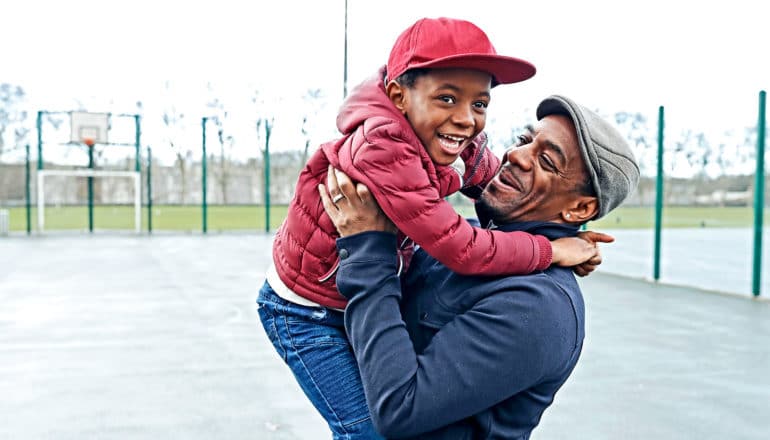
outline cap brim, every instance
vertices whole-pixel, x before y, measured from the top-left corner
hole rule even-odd
[[[495,85],[500,84],[508,84],[520,82],[528,79],[535,75],[536,69],[533,64],[517,58],[498,55],[461,54],[430,61],[414,65],[410,65],[408,69],[421,68],[459,68],[472,69],[486,72],[493,76],[493,82]]]

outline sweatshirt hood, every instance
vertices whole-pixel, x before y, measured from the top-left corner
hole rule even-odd
[[[350,134],[367,119],[373,116],[385,116],[391,119],[400,120],[403,126],[409,126],[408,122],[401,112],[392,103],[385,93],[385,67],[383,66],[376,74],[368,78],[354,88],[342,104],[336,120],[338,130],[344,135]]]

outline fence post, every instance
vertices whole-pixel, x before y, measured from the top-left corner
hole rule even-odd
[[[26,227],[27,235],[31,235],[31,187],[30,180],[31,182],[30,151],[30,145],[26,144],[25,148],[26,152],[25,171],[25,188],[26,210]]]
[[[148,160],[147,167],[147,196],[148,218],[147,222],[148,228],[148,234],[151,234],[153,229],[152,224],[152,179],[151,175],[152,165],[152,155],[151,148],[148,144],[147,149]]]
[[[42,134],[42,123],[43,111],[38,111],[36,120],[37,136],[38,146],[37,144],[38,154],[38,158],[37,169],[42,171],[43,167]]]
[[[264,164],[265,186],[265,219],[266,223],[265,228],[265,232],[270,232],[270,158],[269,145],[272,126],[271,121],[265,120],[265,141]]]
[[[764,194],[764,165],[765,143],[766,113],[766,93],[764,90],[759,92],[759,104],[757,134],[757,154],[754,197],[754,228],[753,261],[752,294],[756,297],[760,295],[761,289],[761,269],[763,222]]]
[[[663,146],[664,140],[664,107],[660,105],[658,115],[658,136],[656,190],[654,246],[653,279],[658,282],[660,275],[661,232],[662,224],[663,196],[663,154],[664,150]]]
[[[202,124],[202,231],[205,235],[207,232],[207,163],[206,140],[206,126],[208,118],[203,116],[201,124]]]
[[[141,172],[140,157],[141,128],[140,127],[140,115],[137,114],[133,115],[135,123],[135,172]]]

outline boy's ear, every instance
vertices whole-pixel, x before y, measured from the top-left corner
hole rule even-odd
[[[393,104],[402,114],[406,115],[406,103],[407,95],[405,89],[401,84],[394,80],[390,80],[386,86],[386,93]]]

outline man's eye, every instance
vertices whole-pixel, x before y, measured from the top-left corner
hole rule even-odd
[[[518,142],[517,144],[518,146],[525,145],[531,142],[531,140],[528,136],[524,135],[519,135],[517,138]]]
[[[544,167],[550,170],[555,170],[556,168],[555,164],[553,162],[547,154],[541,154],[540,157]]]

